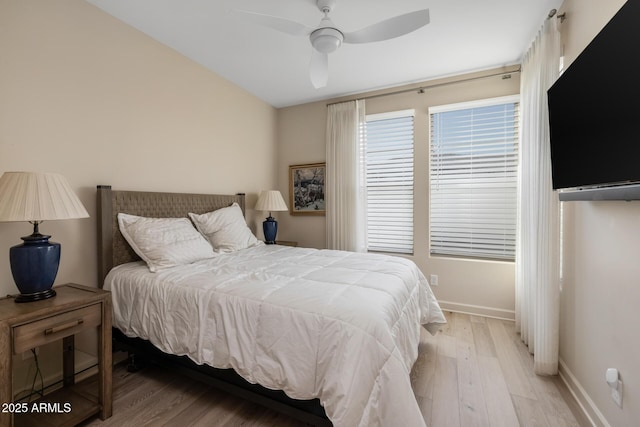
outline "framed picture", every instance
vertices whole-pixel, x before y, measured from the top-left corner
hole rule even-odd
[[[325,163],[313,163],[315,164],[293,165],[289,166],[289,205],[291,215],[325,215],[325,173],[326,167]]]

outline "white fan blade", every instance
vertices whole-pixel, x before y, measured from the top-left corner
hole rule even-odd
[[[304,36],[310,34],[314,29],[293,21],[284,18],[240,10],[231,10],[230,13],[246,21],[273,29],[290,35],[299,36]]]
[[[428,24],[430,20],[428,9],[424,9],[391,18],[354,32],[348,33],[344,33],[344,43],[362,43],[382,41],[390,39],[404,35],[414,31]]]
[[[310,78],[314,88],[318,89],[326,86],[328,81],[328,54],[319,52],[312,48],[312,53],[310,67]]]

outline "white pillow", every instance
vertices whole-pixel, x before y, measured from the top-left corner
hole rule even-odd
[[[215,250],[222,253],[235,251],[263,244],[262,242],[257,239],[246,224],[241,208],[237,203],[233,203],[233,205],[203,214],[199,214],[189,213],[190,218],[192,219],[196,227],[209,241]]]
[[[151,272],[156,272],[162,269],[178,265],[189,264],[202,259],[210,258],[217,256],[210,245],[198,232],[187,218],[149,218],[120,213],[118,213],[118,222],[121,233],[134,250],[147,264]]]

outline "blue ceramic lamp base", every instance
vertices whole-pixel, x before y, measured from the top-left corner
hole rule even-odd
[[[268,216],[263,223],[263,230],[266,244],[276,244],[276,238],[278,225],[276,220],[272,216]]]
[[[16,303],[37,301],[53,297],[57,294],[52,288],[59,267],[61,248],[60,243],[49,242],[50,236],[43,235],[38,232],[37,224],[34,224],[34,233],[29,236],[21,237],[24,243],[10,248],[10,264],[13,277],[20,294],[15,299]]]

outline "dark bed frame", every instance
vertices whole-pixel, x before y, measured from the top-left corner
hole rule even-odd
[[[119,231],[117,217],[119,212],[148,217],[188,217],[189,212],[200,214],[226,207],[236,202],[245,214],[245,194],[227,195],[218,195],[124,191],[113,191],[109,185],[98,185],[97,191],[98,239],[98,284],[102,287],[107,273],[115,266],[140,259],[130,247]],[[332,425],[318,399],[306,400],[291,399],[282,391],[268,389],[257,384],[250,383],[242,378],[232,369],[219,369],[204,365],[198,365],[186,356],[177,356],[164,353],[147,341],[139,338],[128,338],[118,328],[113,328],[113,351],[128,351],[131,370],[135,370],[139,359],[167,366],[188,376],[205,382],[231,394],[275,410],[311,425],[321,427],[328,427]]]

